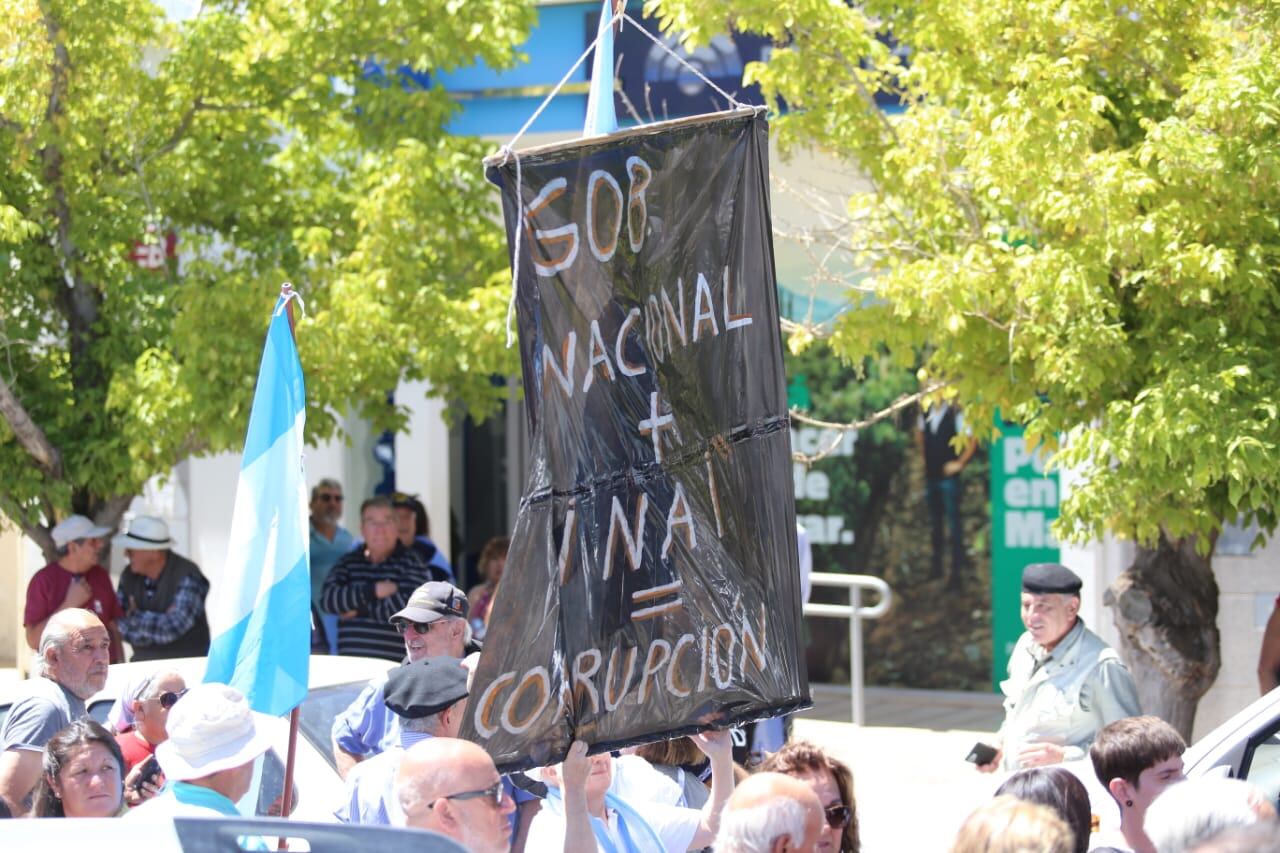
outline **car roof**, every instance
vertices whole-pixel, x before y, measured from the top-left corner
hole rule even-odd
[[[236,838],[243,836],[274,838],[284,835],[290,839],[305,839],[312,853],[344,853],[361,848],[376,849],[381,853],[467,853],[462,846],[439,834],[422,830],[363,825],[310,823],[269,818],[174,817],[144,821],[115,818],[14,820],[5,822],[5,848],[14,850],[69,849],[81,845],[98,853],[136,853],[142,846],[150,853],[239,853],[243,850]]]

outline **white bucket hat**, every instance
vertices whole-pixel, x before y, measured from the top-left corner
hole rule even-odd
[[[168,740],[156,747],[156,756],[167,779],[175,781],[188,781],[240,766],[256,758],[270,748],[269,716],[252,711],[243,695],[236,689],[222,684],[208,683],[194,686],[173,707],[167,721]]]
[[[125,549],[140,550],[162,550],[170,548],[173,543],[170,538],[167,524],[161,519],[150,516],[138,516],[131,521],[126,532],[114,537],[113,543]]]

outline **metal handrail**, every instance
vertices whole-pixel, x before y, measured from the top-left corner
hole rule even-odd
[[[862,620],[878,618],[888,610],[892,602],[892,590],[882,578],[866,575],[814,572],[809,576],[813,586],[848,588],[850,601],[848,605],[817,603],[805,603],[803,613],[808,616],[848,618],[850,634],[850,678],[852,723],[862,726],[865,720],[862,626]],[[879,595],[878,601],[872,606],[863,606],[861,599],[862,589],[871,589]]]

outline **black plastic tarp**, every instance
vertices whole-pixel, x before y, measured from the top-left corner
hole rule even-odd
[[[501,187],[509,244],[518,267],[517,315],[532,461],[462,730],[508,771],[560,761],[574,738],[588,741],[596,752],[789,712],[810,704],[803,656],[791,458],[768,201],[768,124],[760,112],[740,111],[661,124],[571,144],[535,149],[488,163],[488,177]]]

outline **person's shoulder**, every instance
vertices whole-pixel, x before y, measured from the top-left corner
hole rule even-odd
[[[56,561],[45,565],[33,575],[28,583],[27,592],[28,596],[53,582],[61,575],[66,574],[66,570],[64,569]]]

